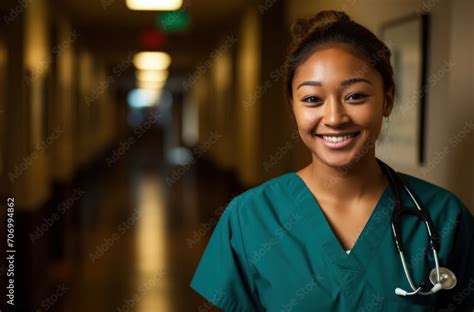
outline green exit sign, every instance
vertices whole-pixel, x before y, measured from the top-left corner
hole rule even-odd
[[[158,15],[156,20],[158,27],[164,31],[169,32],[178,31],[186,29],[190,25],[190,20],[189,16],[186,11],[182,10],[178,10],[176,11],[172,11],[162,12]]]

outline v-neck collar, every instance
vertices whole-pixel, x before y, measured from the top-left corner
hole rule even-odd
[[[299,210],[308,229],[313,235],[314,241],[321,251],[325,254],[328,261],[333,267],[333,274],[341,283],[346,285],[348,289],[356,284],[359,276],[369,264],[370,259],[372,259],[382,238],[390,227],[390,221],[394,204],[394,198],[389,185],[386,186],[361,233],[349,254],[346,254],[342,246],[336,236],[316,199],[304,181],[296,172],[291,172],[294,182],[291,190]]]

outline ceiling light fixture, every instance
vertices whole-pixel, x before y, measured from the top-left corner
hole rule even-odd
[[[137,70],[135,74],[136,76],[137,81],[143,81],[160,82],[164,81],[168,78],[168,74],[169,74],[167,70]]]
[[[168,68],[171,62],[171,57],[167,53],[163,52],[140,52],[135,55],[133,59],[133,63],[136,68],[142,70],[164,70]]]
[[[178,10],[182,6],[183,2],[182,0],[126,0],[126,4],[129,9],[134,10],[157,11],[169,11]]]
[[[152,90],[159,90],[163,88],[166,82],[164,81],[160,82],[148,81],[137,81],[137,88],[141,89]]]

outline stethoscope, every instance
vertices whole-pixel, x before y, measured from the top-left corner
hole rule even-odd
[[[395,293],[400,296],[423,295],[430,295],[435,293],[442,289],[452,289],[457,283],[457,279],[454,273],[450,270],[439,265],[438,251],[439,249],[439,236],[430,218],[425,209],[417,198],[415,193],[403,179],[400,175],[395,172],[392,168],[377,158],[379,164],[388,181],[395,198],[395,205],[391,220],[391,224],[394,238],[400,257],[405,274],[412,291],[407,291],[400,288],[395,288]],[[432,250],[435,263],[435,268],[432,269],[429,275],[429,280],[433,286],[428,291],[424,291],[428,285],[428,281],[424,280],[416,287],[408,270],[404,255],[402,241],[399,240],[400,234],[399,217],[405,213],[411,214],[421,218],[424,222],[429,236],[431,250]],[[402,207],[400,195],[402,191],[401,186],[405,189],[408,194],[415,205],[417,209]]]

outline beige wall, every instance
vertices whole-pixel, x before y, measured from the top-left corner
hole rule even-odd
[[[212,126],[211,121],[209,117],[209,112],[210,106],[209,99],[211,95],[210,88],[210,79],[208,75],[200,77],[197,81],[195,81],[191,90],[191,94],[195,99],[194,105],[197,105],[198,117],[199,118],[198,127],[199,132],[198,139],[198,144],[204,144],[212,130]]]
[[[222,51],[215,54],[211,53],[206,61],[210,62],[210,66],[204,70],[192,85],[189,91],[189,104],[198,106],[198,114],[199,144],[203,146],[208,143],[212,133],[219,135],[219,138],[209,151],[207,156],[213,159],[220,168],[230,170],[234,170],[241,182],[247,185],[257,184],[262,178],[260,173],[259,162],[261,152],[260,143],[260,99],[252,100],[260,83],[261,55],[259,13],[255,7],[247,10],[244,14],[239,28],[218,43],[216,48],[213,52]]]
[[[472,164],[474,157],[474,101],[473,97],[474,83],[474,38],[473,40],[474,26],[473,16],[474,10],[474,2],[467,0],[453,0],[450,13],[451,17],[450,38],[449,44],[450,50],[450,57],[454,64],[458,64],[449,76],[449,101],[438,104],[450,107],[448,116],[449,120],[449,127],[447,132],[452,135],[458,135],[460,139],[466,134],[460,143],[454,147],[445,162],[449,167],[445,169],[447,172],[447,179],[445,183],[438,181],[451,189],[460,196],[472,211],[474,211],[474,165]],[[439,116],[440,124],[442,124],[443,116]]]
[[[59,17],[57,22],[58,34],[57,43],[55,44],[57,59],[54,67],[56,71],[55,74],[57,78],[55,92],[55,99],[51,113],[50,129],[60,128],[63,132],[56,142],[51,148],[51,167],[53,178],[59,181],[67,181],[72,178],[74,171],[74,145],[75,107],[74,86],[75,82],[74,67],[74,60],[75,56],[74,49],[79,34],[73,30],[68,20],[64,17]],[[61,164],[61,166],[53,165],[55,164]]]
[[[6,117],[4,142],[0,142],[5,161],[5,169],[2,173],[2,192],[15,197],[17,210],[35,211],[49,198],[54,182],[69,182],[81,164],[89,162],[115,139],[115,108],[110,97],[110,88],[105,88],[99,97],[89,105],[85,105],[85,97],[98,87],[98,82],[106,80],[106,71],[104,62],[98,57],[81,57],[78,62],[77,52],[78,40],[67,16],[62,12],[51,10],[49,1],[45,0],[30,1],[23,11],[6,29],[5,44],[8,53],[16,56],[7,63],[6,100],[4,106]],[[79,93],[76,78],[81,77]],[[55,41],[52,35],[52,29],[57,36]],[[76,138],[80,138],[79,144]]]
[[[82,47],[78,53],[78,67],[79,77],[77,106],[76,111],[79,113],[74,117],[77,119],[78,139],[75,147],[77,160],[77,166],[84,166],[113,142],[116,136],[116,109],[110,94],[110,90],[111,85],[108,81],[109,77],[106,70],[104,61],[100,58],[94,58],[92,52]]]
[[[241,23],[240,38],[237,57],[237,93],[236,97],[237,101],[237,109],[238,123],[236,140],[238,160],[237,161],[238,174],[240,181],[248,185],[256,184],[261,178],[259,173],[260,147],[259,129],[260,109],[260,99],[252,100],[261,82],[260,72],[261,42],[258,10],[251,8],[245,14]]]
[[[16,140],[27,143],[21,148],[13,147],[13,157],[15,164],[25,163],[24,158],[31,156],[31,163],[13,184],[13,193],[18,199],[18,206],[28,209],[34,208],[36,204],[46,201],[50,191],[48,164],[48,148],[43,152],[36,146],[44,140],[44,115],[46,106],[51,105],[42,96],[42,88],[46,82],[47,75],[50,70],[50,64],[48,60],[49,42],[48,22],[50,17],[47,13],[47,0],[38,0],[30,3],[26,9],[24,21],[24,47],[23,62],[25,70],[22,74],[29,71],[32,75],[32,79],[29,85],[25,84],[26,75],[18,82],[21,86],[21,90],[26,96],[23,103],[25,110],[10,110],[10,112],[24,114],[20,118],[23,122],[18,127],[10,126],[7,130],[13,132]]]
[[[234,88],[232,79],[234,75],[233,70],[233,60],[232,49],[230,48],[221,53],[217,54],[212,71],[214,90],[215,104],[216,108],[215,112],[216,116],[216,132],[223,137],[217,141],[215,150],[216,152],[216,159],[220,167],[229,170],[233,169],[235,165],[234,159],[235,151],[235,142],[232,140],[236,123],[234,118],[235,108]],[[223,46],[227,43],[221,43],[218,45]]]
[[[77,69],[79,73],[78,78],[78,96],[77,103],[78,107],[77,126],[79,130],[77,134],[78,138],[77,143],[77,159],[79,166],[86,165],[88,161],[94,153],[94,151],[91,139],[93,138],[94,132],[92,128],[92,118],[93,110],[96,106],[93,100],[88,101],[88,97],[95,84],[94,80],[98,79],[94,75],[93,69],[94,67],[94,61],[91,53],[85,49],[81,49],[78,53],[78,67]]]

